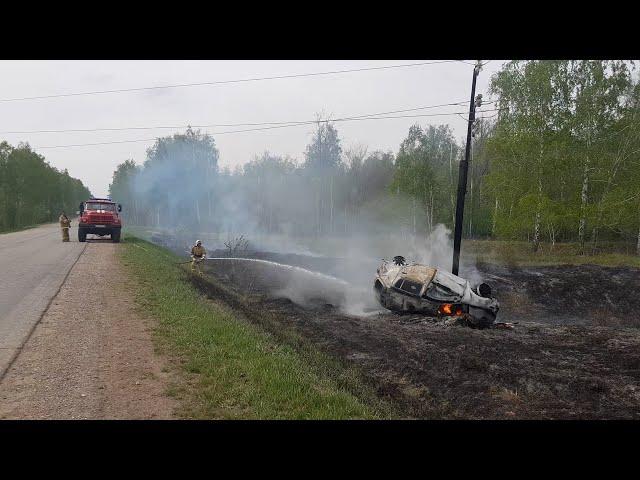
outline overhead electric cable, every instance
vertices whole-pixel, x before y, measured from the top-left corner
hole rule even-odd
[[[212,136],[255,131],[259,131],[299,126],[317,123],[327,123],[351,121],[374,120],[408,118],[417,118],[437,116],[458,115],[465,112],[449,112],[447,113],[421,114],[413,115],[383,116],[369,116],[349,117],[321,120],[312,120],[301,122],[266,127],[227,131],[206,133]],[[132,143],[155,141],[158,137],[141,139],[116,141],[101,142],[78,144],[58,145],[33,147],[39,149],[62,148],[72,147],[91,146],[115,144]],[[491,110],[478,110],[478,112],[491,112],[497,110],[492,108]]]
[[[298,78],[359,72],[414,67],[436,64],[451,63],[455,62],[468,63],[462,60],[440,60],[438,61],[433,61],[373,67],[369,67],[328,71],[260,77],[226,80],[164,85],[162,85],[94,91],[65,93],[24,97],[8,98],[0,99],[0,103],[47,99],[69,97],[112,94],[174,88],[221,85],[228,84],[253,82],[271,80]]]
[[[274,125],[309,123],[313,123],[316,121],[287,121],[283,122],[262,122],[218,124],[190,124],[175,126],[149,126],[127,127],[114,127],[78,129],[60,129],[56,130],[52,129],[44,130],[0,131],[0,134],[19,134],[60,133],[76,133],[106,131],[146,130],[161,129],[177,129],[190,127],[195,128],[230,127],[251,126]],[[407,112],[450,106],[457,106],[466,104],[469,101],[464,101],[417,107],[362,115],[364,117]]]

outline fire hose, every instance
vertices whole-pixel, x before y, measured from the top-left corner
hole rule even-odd
[[[191,263],[193,259],[191,260],[190,260],[182,262],[177,262],[176,265],[179,265]],[[195,259],[197,263],[199,263],[205,260],[205,258],[201,258],[199,259]]]

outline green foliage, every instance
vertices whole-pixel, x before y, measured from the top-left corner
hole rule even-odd
[[[337,168],[341,161],[342,150],[338,136],[337,130],[329,122],[319,122],[318,124],[311,143],[307,147],[305,153],[306,163],[305,165],[309,170],[321,173]]]
[[[117,166],[116,172],[114,171],[111,184],[109,186],[109,191],[110,197],[119,203],[124,204],[125,208],[121,214],[126,223],[138,223],[139,219],[137,216],[139,212],[136,206],[135,178],[140,171],[140,169],[131,158]]]
[[[640,227],[632,199],[625,203],[625,198],[635,198],[639,187],[627,182],[627,178],[638,178],[638,103],[633,100],[637,87],[630,75],[631,63],[622,61],[512,61],[491,79],[491,92],[498,97],[499,115],[493,133],[486,145],[491,164],[487,180],[489,195],[498,206],[495,210],[496,235],[502,238],[540,240],[546,235],[550,242],[577,240],[583,245],[591,239],[594,250],[600,237],[631,239]]]
[[[279,201],[283,190],[287,185],[286,179],[295,172],[296,166],[290,158],[282,158],[266,152],[243,166],[244,186],[244,193],[249,205],[253,205],[256,216],[257,227],[268,234],[278,231],[278,226],[284,224],[287,220],[287,213],[285,209],[280,208]]]
[[[362,209],[366,204],[385,196],[394,171],[393,153],[376,151],[371,153],[349,151],[343,154],[337,130],[329,123],[320,122],[306,151],[306,160],[301,166],[292,159],[267,152],[233,171],[217,169],[217,151],[212,138],[188,131],[186,135],[179,135],[158,139],[155,146],[147,152],[147,159],[140,168],[129,160],[121,164],[114,173],[110,190],[112,197],[123,204],[125,219],[132,225],[177,227],[222,232],[231,236],[248,232],[257,233],[303,235],[349,234],[367,219]],[[195,161],[188,145],[196,149]]]
[[[396,167],[390,189],[392,193],[403,194],[415,199],[426,214],[426,218],[421,219],[419,223],[428,225],[430,231],[436,223],[444,223],[452,227],[455,208],[455,198],[457,186],[457,163],[461,150],[455,141],[448,125],[434,126],[429,126],[424,130],[418,125],[414,125],[409,130],[408,136],[401,144],[396,160]],[[411,215],[415,218],[418,212],[415,207]],[[416,226],[413,232],[425,230]]]
[[[584,253],[588,241],[596,252],[599,240],[619,240],[640,243],[640,88],[632,76],[633,63],[624,61],[586,60],[510,61],[491,78],[490,89],[498,109],[497,117],[478,117],[471,146],[463,229],[466,238],[495,238],[530,241],[536,251],[542,242],[579,242]],[[464,141],[456,141],[448,125],[411,126],[395,157],[391,152],[368,152],[364,145],[343,149],[337,129],[329,122],[319,122],[301,163],[266,152],[241,168],[217,172],[218,154],[212,138],[191,131],[157,140],[142,169],[127,161],[113,174],[112,195],[130,204],[126,215],[137,215],[134,224],[203,227],[233,235],[249,232],[281,233],[322,238],[362,232],[398,230],[416,235],[429,234],[439,222],[453,229],[459,168],[465,147]]]
[[[42,156],[32,151],[28,144],[21,144],[17,147],[13,147],[6,142],[1,142],[0,147],[0,231],[19,229],[23,227],[56,220],[63,210],[69,215],[74,214],[80,202],[90,197],[90,193],[80,180],[70,177],[66,170],[61,172],[48,164]]]
[[[159,138],[152,147],[147,150],[147,156],[142,168],[138,168],[132,160],[128,160],[118,166],[110,186],[110,192],[114,200],[123,204],[123,218],[137,224],[153,224],[159,217],[167,225],[192,228],[202,223],[202,217],[212,217],[214,205],[211,197],[207,195],[208,188],[216,182],[218,174],[218,160],[219,154],[212,136],[188,128],[185,133]]]

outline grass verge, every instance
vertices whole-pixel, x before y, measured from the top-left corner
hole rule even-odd
[[[640,256],[635,255],[634,245],[611,242],[602,242],[599,252],[594,254],[589,247],[586,250],[587,254],[579,255],[579,245],[575,243],[558,243],[554,245],[542,243],[539,252],[533,253],[531,243],[519,241],[487,240],[463,240],[462,252],[463,256],[474,258],[479,262],[510,265],[515,266],[537,266],[580,265],[587,264],[614,267],[633,267],[640,268]]]
[[[28,225],[15,227],[4,229],[0,229],[0,234],[14,233],[23,231],[39,227],[40,226],[48,224],[53,222],[44,222],[46,223]]]
[[[279,343],[273,335],[256,325],[245,320],[241,314],[221,304],[207,299],[189,281],[188,274],[176,264],[182,260],[166,250],[129,235],[122,244],[121,256],[126,269],[137,278],[140,287],[135,294],[137,303],[158,320],[155,338],[171,353],[184,360],[182,367],[196,379],[188,390],[181,416],[193,418],[240,419],[324,419],[381,418],[389,415],[372,392],[368,394],[366,387],[354,387],[351,372],[342,372],[336,363],[318,353],[300,352],[289,345]]]

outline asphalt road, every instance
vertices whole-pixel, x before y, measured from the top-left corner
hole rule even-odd
[[[87,245],[77,241],[77,221],[73,219],[69,243],[63,243],[59,224],[50,224],[23,231],[0,235],[0,379],[2,377],[63,283],[69,271]]]

